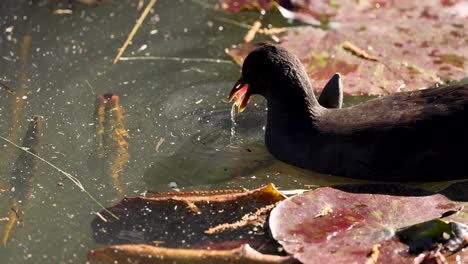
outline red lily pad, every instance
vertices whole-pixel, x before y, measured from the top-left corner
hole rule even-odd
[[[402,241],[401,236],[410,241],[419,241],[418,237],[414,238],[407,238],[409,234],[418,233],[426,236],[435,230],[444,230],[441,234],[433,235],[443,237],[442,233],[450,231],[449,226],[440,220],[436,220],[448,211],[459,211],[456,217],[450,215],[447,219],[458,219],[456,225],[462,226],[463,232],[462,236],[461,247],[465,247],[468,240],[465,229],[468,222],[468,210],[462,208],[466,203],[454,202],[439,194],[418,197],[412,196],[398,196],[378,194],[362,194],[350,193],[331,188],[321,188],[310,192],[292,197],[280,203],[271,213],[269,222],[273,237],[294,257],[304,263],[414,263],[418,260],[433,258],[444,258],[449,262],[457,259],[463,262],[468,260],[468,252],[466,248],[453,253],[442,255],[443,251],[433,249],[415,253],[410,251],[410,246]],[[414,231],[405,228],[424,222]]]
[[[410,26],[414,21],[408,20],[401,23],[406,26],[394,25],[392,21],[379,20],[371,22],[359,22],[343,25],[339,30],[327,31],[310,27],[303,27],[292,29],[285,33],[279,35],[279,44],[298,56],[306,68],[309,76],[312,80],[314,90],[319,91],[334,73],[339,72],[343,75],[344,93],[348,95],[380,95],[403,91],[416,90],[429,87],[436,83],[448,80],[460,79],[467,75],[467,62],[468,46],[466,40],[464,29],[450,24],[441,23],[437,25],[430,23],[420,22]],[[226,50],[239,64],[255,46],[251,44],[242,44]],[[347,43],[351,43],[355,46],[365,50],[369,54],[378,60],[369,60],[343,47]],[[431,27],[435,30],[448,33],[427,34],[422,32]]]
[[[466,18],[468,14],[466,1],[462,0],[437,0],[417,1],[399,0],[389,1],[381,0],[359,1],[335,0],[220,0],[220,4],[223,9],[233,12],[238,12],[244,10],[272,10],[272,6],[278,5],[281,12],[286,18],[294,19],[313,24],[321,23],[326,24],[332,21],[348,21],[365,18],[376,18],[389,15],[392,16],[399,13],[403,13],[408,16],[424,16],[428,18],[437,18],[442,15],[456,16],[460,18]]]
[[[332,29],[324,30],[312,27],[296,27],[277,35],[278,44],[286,48],[298,56],[306,68],[312,81],[314,90],[319,91],[336,71],[343,75],[344,93],[348,95],[383,95],[401,91],[417,90],[431,86],[436,83],[463,78],[467,75],[468,41],[466,30],[468,26],[466,15],[459,11],[461,3],[447,7],[439,1],[415,2],[398,1],[385,7],[375,8],[368,12],[366,8],[352,12],[351,1],[347,4],[343,4],[336,16],[342,21]],[[243,60],[255,46],[251,44],[241,44],[227,49],[227,53],[240,65]]]

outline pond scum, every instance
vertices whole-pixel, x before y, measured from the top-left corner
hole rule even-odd
[[[10,206],[8,216],[9,219],[6,225],[2,241],[5,246],[7,244],[10,234],[13,229],[16,222],[21,223],[23,222],[23,210],[30,199],[31,198],[32,190],[37,173],[37,159],[33,156],[25,152],[21,152],[15,162],[12,171],[12,176],[10,182],[10,187],[9,191],[10,195]],[[30,122],[26,134],[23,139],[22,147],[32,153],[38,154],[40,147],[42,135],[42,118],[39,116],[33,116]]]
[[[120,174],[124,169],[124,167],[129,160],[128,149],[127,151],[129,134],[124,125],[124,111],[119,102],[119,97],[116,95],[111,93],[107,93],[100,96],[96,99],[94,118],[95,116],[96,132],[96,144],[95,155],[91,155],[91,161],[95,170],[102,172],[111,177],[116,191],[120,198],[122,195],[122,189],[120,181]]]

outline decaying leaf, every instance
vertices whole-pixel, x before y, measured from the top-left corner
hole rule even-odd
[[[150,244],[154,241],[158,241],[162,246],[171,248],[226,249],[232,249],[247,243],[254,248],[262,248],[261,252],[267,252],[276,251],[277,244],[270,238],[266,229],[266,216],[271,209],[268,205],[273,205],[285,198],[271,184],[262,188],[247,192],[216,195],[190,196],[183,196],[172,195],[164,197],[141,197],[125,198],[118,204],[108,209],[119,216],[119,220],[109,219],[106,223],[100,218],[96,217],[93,222],[94,237],[97,242],[109,244],[136,243]],[[204,232],[211,228],[225,224],[235,223],[244,219],[245,223],[234,228],[227,228],[211,234]],[[254,214],[261,208],[269,208],[261,214]],[[245,216],[254,216],[255,220],[250,218],[246,221]],[[106,216],[106,211],[100,213]]]
[[[297,55],[306,68],[315,91],[319,92],[334,73],[339,72],[343,75],[344,93],[350,95],[382,95],[402,91],[416,90],[429,87],[436,83],[460,79],[467,75],[467,62],[468,46],[466,42],[466,29],[468,25],[465,15],[457,11],[464,6],[457,4],[446,6],[437,1],[396,1],[378,2],[380,6],[376,9],[377,1],[373,5],[363,1],[336,1],[337,7],[329,9],[331,5],[324,5],[325,11],[314,9],[318,18],[324,12],[334,19],[339,21],[338,25],[322,29],[308,26],[297,27],[276,35],[280,45]],[[246,56],[256,46],[252,44],[240,44],[226,50],[236,63],[241,64]],[[313,6],[322,1],[297,1],[304,3],[304,6]],[[438,16],[427,16],[435,12]]]
[[[432,256],[439,252],[448,262],[457,260],[468,261],[467,236],[468,211],[465,209],[442,220],[438,219],[444,212],[460,208],[464,203],[454,202],[439,194],[424,196],[400,196],[377,194],[350,193],[326,187],[291,197],[281,203],[271,212],[269,222],[273,237],[294,257],[304,263],[411,263],[416,261],[421,253]],[[322,216],[314,217],[326,207],[330,207],[333,211]]]
[[[96,127],[96,147],[89,159],[88,166],[91,171],[102,172],[111,178],[115,189],[120,198],[123,194],[122,187],[120,181],[120,175],[124,169],[129,160],[128,145],[129,134],[125,126],[124,119],[124,110],[120,103],[119,96],[112,93],[107,93],[96,98],[95,109],[94,115]]]

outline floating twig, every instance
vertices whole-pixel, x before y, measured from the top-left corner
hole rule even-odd
[[[361,58],[366,59],[372,61],[378,61],[379,59],[377,57],[370,55],[364,50],[358,47],[352,43],[348,41],[344,41],[342,45],[343,49],[344,49]]]
[[[262,25],[260,20],[256,20],[253,24],[249,31],[247,33],[244,37],[244,41],[245,43],[249,43],[254,39],[257,32],[258,32]]]
[[[85,82],[91,90],[93,95],[97,95],[96,94],[93,87],[89,82],[88,80],[85,80]]]
[[[160,147],[163,143],[165,141],[164,137],[160,137],[159,141],[158,142],[155,147],[155,151],[158,152],[159,152]]]
[[[55,9],[53,12],[53,14],[60,15],[69,15],[73,14],[73,10],[71,9]]]
[[[112,64],[116,64],[119,60],[121,56],[124,52],[136,33],[144,20],[150,11],[151,9],[157,1],[158,0],[151,0],[148,4],[136,23],[132,30],[128,36],[127,39],[123,45],[120,49],[119,52],[115,58]]]
[[[118,216],[113,213],[106,208],[93,196],[87,191],[79,180],[74,176],[69,173],[66,172],[56,166],[43,158],[29,151],[29,150],[18,145],[6,138],[2,136],[0,136],[0,140],[1,139],[5,141],[19,149],[40,160],[56,170],[61,173],[65,176],[71,181],[82,191],[98,206],[109,214],[116,219],[119,219]]]
[[[103,215],[98,212],[96,212],[96,214],[102,221],[107,223],[108,221]]]
[[[187,62],[202,62],[217,63],[221,63],[232,64],[233,62],[229,60],[216,59],[208,58],[192,58],[174,57],[170,57],[150,56],[138,56],[136,57],[121,57],[120,60],[123,61],[147,60],[161,60],[176,61],[184,63]]]
[[[185,191],[153,191],[149,190],[146,192],[153,195],[164,196],[190,196],[211,195],[232,194],[238,193],[242,193],[248,191],[248,190],[229,189],[231,190],[205,190]]]

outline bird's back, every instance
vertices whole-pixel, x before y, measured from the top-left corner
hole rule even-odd
[[[356,178],[395,180],[438,180],[464,177],[468,171],[468,166],[462,153],[468,149],[468,85],[462,85],[402,93],[373,100],[346,109],[326,109],[317,126],[323,136],[322,140],[328,144],[323,145],[321,153],[326,156],[325,160],[330,160],[333,155],[336,164],[327,164],[327,168],[333,166],[335,174]]]

